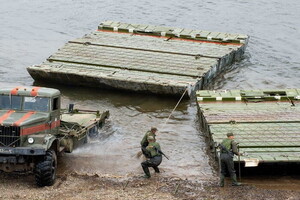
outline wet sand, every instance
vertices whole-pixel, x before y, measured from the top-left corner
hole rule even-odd
[[[1,180],[6,180],[0,186],[1,191],[0,198],[3,199],[47,199],[51,200],[58,199],[66,200],[73,199],[77,200],[86,199],[110,199],[135,200],[146,199],[153,200],[157,199],[172,200],[178,199],[193,200],[213,199],[220,200],[230,199],[257,200],[273,199],[276,200],[298,200],[300,197],[299,185],[295,191],[295,185],[289,181],[283,183],[291,189],[277,188],[263,188],[250,184],[238,187],[226,186],[223,188],[216,186],[214,181],[203,181],[193,182],[176,178],[166,178],[156,175],[148,179],[144,179],[137,176],[125,179],[115,176],[109,175],[105,176],[97,174],[83,174],[75,173],[59,174],[56,182],[53,186],[41,188],[37,187],[34,183],[33,176],[28,175],[6,174],[0,173]],[[12,188],[14,189],[12,193]]]

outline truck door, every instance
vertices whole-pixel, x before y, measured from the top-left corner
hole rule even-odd
[[[58,95],[57,97],[53,97],[51,100],[51,109],[50,120],[49,124],[50,124],[51,133],[58,133],[60,124],[60,98]]]

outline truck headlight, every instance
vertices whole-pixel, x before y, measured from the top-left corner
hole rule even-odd
[[[35,143],[34,142],[34,138],[30,137],[28,139],[28,143],[31,144]]]

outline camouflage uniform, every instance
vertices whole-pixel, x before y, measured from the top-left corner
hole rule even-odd
[[[159,153],[161,150],[159,143],[155,142],[150,142],[152,143],[149,143],[145,150],[146,150],[148,154],[150,159],[147,160],[141,163],[142,167],[146,177],[148,178],[151,177],[149,170],[149,167],[151,167],[156,171],[154,172],[158,173],[160,172],[158,166],[161,164],[162,160],[162,155]]]
[[[236,173],[234,166],[233,157],[235,153],[235,155],[239,155],[239,153],[237,148],[237,144],[234,140],[227,138],[222,141],[222,146],[226,148],[226,150],[222,148],[221,151],[220,157],[221,161],[221,175],[220,186],[223,187],[224,185],[224,181],[227,169],[228,171],[230,176],[232,180],[232,185],[235,186],[239,185],[241,184],[237,182]]]
[[[153,140],[156,141],[155,138],[156,137],[155,133],[154,133],[151,131],[147,131],[144,136],[141,142],[141,149],[146,158],[150,158],[150,155],[147,154],[149,154],[147,150],[146,152],[146,147],[147,147],[149,143],[148,141],[148,137],[151,136],[155,139]]]

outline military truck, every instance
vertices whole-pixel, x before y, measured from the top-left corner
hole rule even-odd
[[[98,129],[102,127],[109,115],[109,111],[100,112],[98,111],[74,109],[74,105],[70,104],[68,109],[61,109],[61,94],[59,90],[50,88],[40,87],[17,87],[13,88],[0,89],[0,170],[7,172],[33,172],[35,176],[35,181],[38,186],[49,186],[54,184],[56,176],[57,164],[57,156],[63,152],[70,153],[77,147],[87,142],[90,137],[95,137],[98,133]]]

